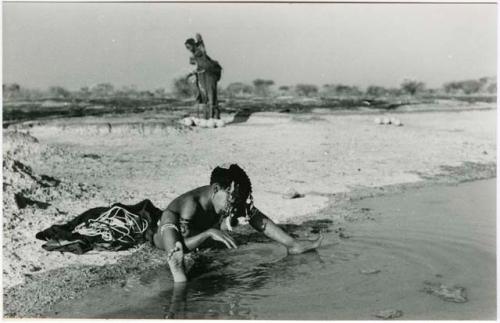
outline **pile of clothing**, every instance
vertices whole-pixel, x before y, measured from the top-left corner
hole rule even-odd
[[[153,242],[153,236],[157,229],[157,224],[161,217],[162,211],[153,205],[151,201],[147,199],[135,205],[125,205],[117,202],[110,207],[98,207],[90,209],[86,211],[67,223],[60,225],[54,225],[36,234],[36,238],[47,242],[42,246],[45,250],[52,251],[71,252],[77,254],[82,254],[92,250],[125,250],[143,243],[147,241]]]

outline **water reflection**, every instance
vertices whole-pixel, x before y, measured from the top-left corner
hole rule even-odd
[[[187,283],[174,283],[170,304],[166,310],[164,317],[166,319],[181,318],[185,318],[184,315],[187,309]],[[177,318],[176,316],[177,313]]]
[[[55,309],[60,313],[58,317],[132,318],[219,319],[234,319],[369,320],[382,309],[402,309],[406,320],[492,319],[496,317],[495,212],[496,180],[462,184],[457,187],[438,187],[391,196],[367,199],[353,203],[355,209],[371,209],[381,216],[379,221],[363,221],[351,224],[349,229],[350,237],[339,240],[341,230],[331,230],[318,252],[286,257],[283,247],[265,240],[263,236],[243,231],[237,236],[239,248],[235,250],[215,250],[201,252],[207,257],[197,259],[198,269],[187,284],[173,286],[166,265],[138,279],[133,276],[125,286],[108,289],[104,287],[92,288],[81,298],[59,304]],[[449,303],[438,297],[420,292],[426,281],[447,286],[464,286],[470,293],[470,302],[458,304]],[[330,222],[316,222],[296,226],[288,225],[285,230],[303,237],[316,231],[328,231]],[[449,201],[445,204],[427,203],[438,198]],[[363,274],[374,269],[378,274]]]
[[[169,303],[164,306],[164,318],[191,319],[209,318],[214,319],[222,318],[245,319],[252,318],[251,309],[246,306],[244,299],[259,299],[273,295],[269,292],[273,286],[287,284],[294,280],[312,275],[319,269],[326,265],[317,252],[313,251],[302,255],[289,255],[275,262],[252,265],[246,264],[250,269],[227,266],[216,271],[205,274],[186,284],[175,284],[173,289],[162,294],[162,299],[168,299]]]

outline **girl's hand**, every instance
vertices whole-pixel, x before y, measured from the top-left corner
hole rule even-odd
[[[233,238],[228,234],[227,233],[217,229],[210,229],[206,231],[211,239],[212,238],[213,240],[221,242],[225,244],[227,248],[231,249],[236,248],[237,248],[237,246]]]

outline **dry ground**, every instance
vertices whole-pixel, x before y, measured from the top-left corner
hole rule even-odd
[[[305,114],[255,113],[245,123],[235,123],[219,129],[207,129],[166,126],[157,118],[152,121],[139,114],[125,117],[79,118],[57,120],[30,127],[17,127],[19,131],[30,134],[38,140],[4,131],[4,183],[10,181],[12,186],[4,186],[4,256],[3,277],[4,289],[23,282],[31,274],[74,264],[101,264],[112,263],[134,251],[93,253],[80,256],[43,251],[42,242],[34,239],[35,233],[55,223],[67,220],[90,207],[108,205],[115,202],[132,203],[148,198],[160,208],[165,208],[174,197],[192,188],[208,184],[211,169],[221,163],[233,162],[242,165],[252,180],[256,205],[278,223],[314,213],[325,207],[333,194],[358,189],[422,181],[423,177],[437,175],[443,172],[442,166],[459,166],[466,162],[492,165],[496,164],[496,109],[494,105],[488,109],[448,112],[391,113],[386,115],[397,116],[405,125],[401,127],[376,125],[373,121],[377,115],[372,113],[344,114],[320,110]],[[19,210],[11,197],[21,186],[34,197],[39,197],[51,205],[44,209],[33,205]],[[12,176],[5,169],[12,170],[11,160],[19,161],[32,168],[31,173]],[[43,181],[41,173],[62,181],[60,185],[33,192]],[[294,188],[306,197],[290,200],[281,197],[288,188]]]

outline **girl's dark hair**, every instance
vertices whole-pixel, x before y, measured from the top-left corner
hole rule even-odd
[[[211,173],[210,184],[218,183],[223,189],[229,187],[233,181],[238,188],[240,197],[243,203],[249,197],[252,192],[251,182],[248,176],[244,170],[236,164],[231,164],[229,168],[216,167]]]
[[[193,46],[197,45],[196,44],[196,41],[192,38],[190,38],[185,41],[185,45],[189,44]]]

